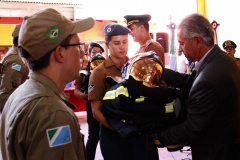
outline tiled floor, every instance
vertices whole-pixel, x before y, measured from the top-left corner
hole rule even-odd
[[[181,151],[172,152],[168,152],[166,148],[158,148],[159,154],[159,159],[162,160],[191,160],[192,158],[190,153],[191,153],[190,151],[186,151],[180,152]],[[81,117],[79,117],[80,123],[82,130],[81,132],[85,135],[85,143],[86,143],[88,132],[88,124],[86,122],[86,118],[84,114],[85,113],[81,113]],[[98,146],[97,148],[95,160],[103,160],[103,157],[102,157],[99,145]],[[189,149],[189,147],[184,147],[184,151],[185,150]]]

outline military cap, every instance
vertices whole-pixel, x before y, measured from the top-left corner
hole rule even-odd
[[[19,36],[19,32],[21,27],[21,24],[17,24],[14,28],[12,32],[12,37],[14,38]]]
[[[144,22],[149,22],[151,19],[151,15],[147,14],[143,14],[145,15],[125,15],[124,18],[127,25],[128,26],[132,25],[133,23]]]
[[[97,47],[101,49],[103,53],[104,51],[103,47],[99,44],[95,42],[92,42],[88,45],[90,46],[89,49],[92,49],[93,47]]]
[[[222,45],[224,49],[228,47],[238,48],[237,47],[237,46],[234,42],[230,40],[226,40],[223,44],[224,45]]]
[[[19,36],[19,46],[27,51],[32,57],[26,58],[28,62],[32,62],[39,59],[60,45],[62,41],[70,35],[85,31],[93,27],[94,23],[94,19],[90,17],[77,21],[72,21],[53,8],[47,8],[36,13],[28,17],[28,16],[24,17],[24,20],[20,29]]]
[[[109,36],[122,35],[126,35],[130,33],[131,31],[126,27],[119,24],[109,24],[105,26],[104,29],[105,36]]]
[[[105,40],[107,44],[109,41],[109,36],[124,35],[128,35],[131,31],[126,27],[119,24],[109,24],[104,27]]]

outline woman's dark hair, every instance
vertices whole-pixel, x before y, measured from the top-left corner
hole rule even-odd
[[[49,64],[50,60],[50,57],[52,53],[56,48],[54,48],[54,49],[45,54],[44,56],[39,59],[32,62],[28,62],[28,65],[31,70],[34,71],[46,68]],[[32,56],[23,48],[19,47],[19,52],[20,56],[26,59],[27,59]],[[70,35],[66,38],[65,38],[59,46],[63,46],[64,46],[64,48],[67,49],[68,47],[69,46],[65,46],[63,45],[65,45],[69,44],[70,40],[72,36],[73,35]]]

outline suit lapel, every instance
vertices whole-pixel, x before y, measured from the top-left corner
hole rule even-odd
[[[200,67],[197,71],[197,72],[194,70],[191,75],[188,79],[183,89],[183,94],[182,92],[183,96],[182,94],[184,100],[188,99],[188,96],[191,89],[194,81],[200,73],[206,66],[216,55],[219,51],[220,49],[216,44],[213,48],[208,54],[203,61]]]
[[[199,75],[199,74],[205,67],[216,55],[219,51],[220,50],[221,50],[216,44],[213,48],[205,58],[202,63],[199,69],[198,69],[196,77]]]
[[[182,96],[183,100],[186,100],[188,97],[190,91],[193,83],[195,79],[196,73],[196,72],[197,71],[193,70],[192,74],[191,74],[186,83],[183,89]]]

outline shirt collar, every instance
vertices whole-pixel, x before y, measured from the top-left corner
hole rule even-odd
[[[214,47],[214,46],[200,59],[200,60],[196,65],[194,71],[195,69],[197,73],[202,63],[207,56]]]
[[[140,47],[145,47],[149,45],[149,44],[153,42],[153,39],[150,39],[146,41],[145,44],[144,44]]]
[[[74,110],[75,109],[77,108],[73,105],[73,104],[68,101],[69,98],[68,97],[63,91],[59,91],[58,87],[57,86],[51,79],[46,76],[35,71],[30,71],[29,76],[30,78],[43,84],[44,85],[45,85],[56,94],[59,98],[63,100],[66,105],[70,108]]]
[[[18,54],[18,47],[17,47],[13,45],[11,49],[12,50],[11,54]]]
[[[110,56],[108,56],[108,58],[104,61],[105,65],[105,67],[110,67],[115,65]]]
[[[117,66],[115,64],[112,60],[110,56],[108,56],[108,58],[104,61],[105,63],[105,67],[108,67],[115,66],[117,67],[116,68],[120,69],[124,66]],[[129,59],[126,55],[126,63]]]
[[[58,88],[56,84],[49,78],[46,76],[35,71],[30,71],[29,74],[29,78],[30,78],[43,84],[44,85],[45,85],[51,90],[59,97],[62,97],[61,93]]]

